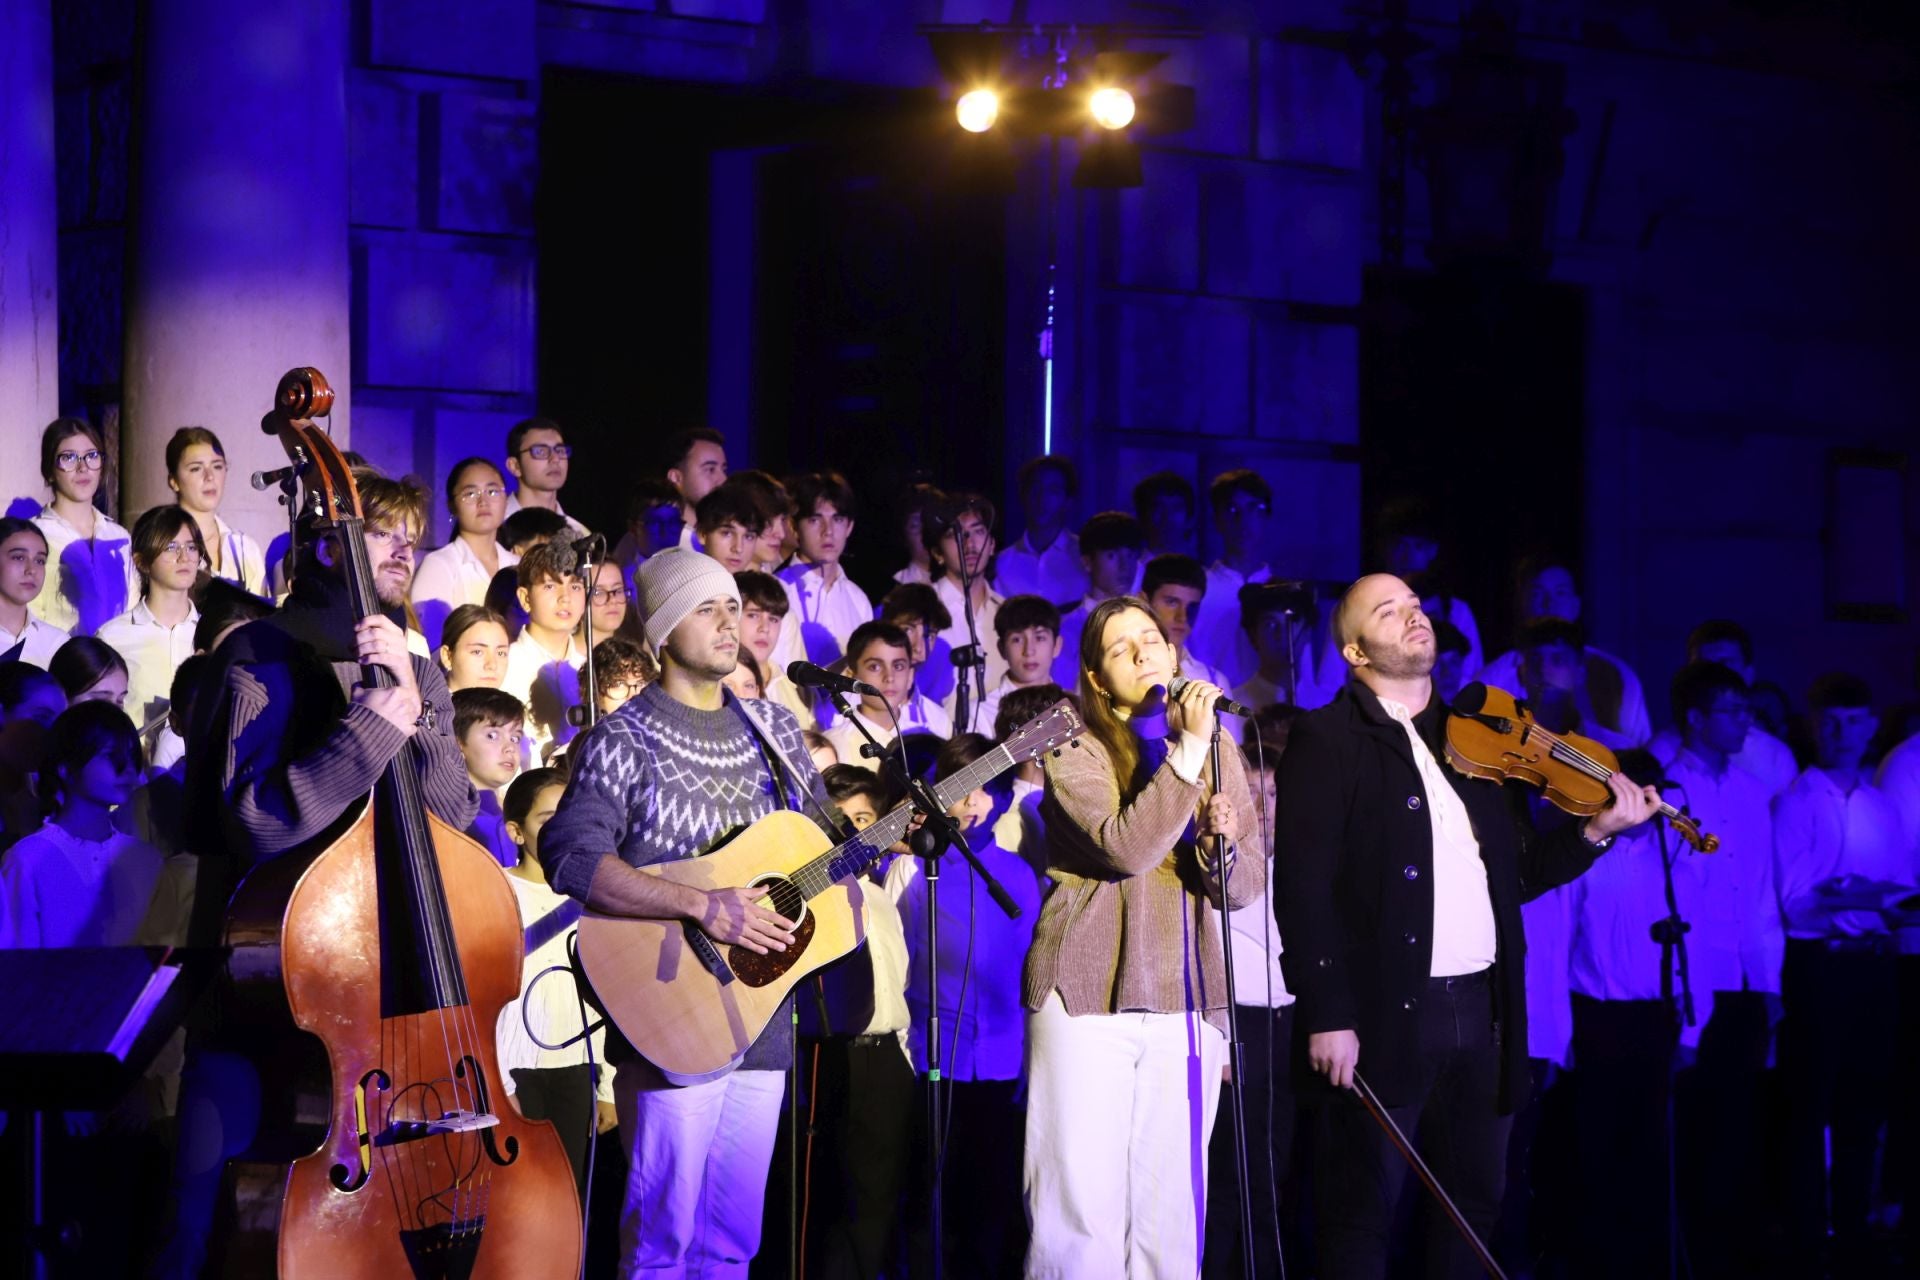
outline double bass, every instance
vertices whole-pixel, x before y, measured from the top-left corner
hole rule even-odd
[[[243,881],[229,904],[227,926],[237,1010],[267,1010],[247,1028],[263,1070],[263,1131],[253,1154],[280,1150],[291,1158],[239,1185],[235,1231],[261,1244],[271,1237],[279,1277],[377,1280],[556,1279],[580,1272],[583,1218],[570,1161],[552,1124],[524,1119],[504,1096],[493,1033],[501,1009],[521,992],[523,934],[515,896],[491,854],[429,813],[409,749],[385,769],[369,800],[310,847],[265,861]],[[334,395],[317,369],[296,369],[282,378],[263,428],[280,439],[300,477],[315,528],[336,537],[356,618],[380,613],[355,479],[341,451],[311,419],[327,414]],[[363,665],[363,682],[391,686],[389,671]],[[236,1264],[252,1275],[265,1258]]]

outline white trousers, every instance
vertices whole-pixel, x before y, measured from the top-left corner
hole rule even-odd
[[[1198,1014],[1133,1013],[1070,1016],[1056,994],[1027,1018],[1029,1089],[1023,1183],[1032,1233],[1025,1271],[1030,1280],[1192,1280],[1199,1272],[1203,1245],[1207,1155],[1226,1057],[1226,1039]]]
[[[737,1070],[716,1081],[689,1087],[670,1086],[644,1061],[622,1062],[613,1080],[621,1137],[630,1164],[621,1223],[621,1279],[670,1276],[699,1280],[743,1279],[760,1242],[764,1200],[786,1080],[783,1072]]]

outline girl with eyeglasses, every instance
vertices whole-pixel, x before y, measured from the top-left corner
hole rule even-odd
[[[442,643],[444,627],[451,613],[462,606],[484,604],[488,586],[497,572],[517,565],[520,557],[498,543],[498,531],[506,516],[508,497],[502,473],[489,460],[472,456],[456,464],[449,475],[446,491],[448,511],[454,522],[454,537],[445,545],[422,557],[415,574],[410,597],[430,645],[437,647]]]
[[[97,429],[79,418],[59,418],[42,431],[41,473],[53,497],[33,519],[48,541],[48,584],[30,606],[35,616],[74,635],[91,635],[104,623],[125,611],[137,593],[138,583],[130,552],[130,533],[94,506],[104,475],[105,449]]]
[[[194,517],[206,555],[210,575],[239,585],[255,596],[267,595],[265,560],[259,544],[249,535],[232,527],[218,513],[228,476],[228,467],[223,445],[215,433],[203,427],[184,427],[173,433],[165,452],[169,486],[178,496],[178,503]]]
[[[201,616],[191,596],[208,559],[195,514],[182,505],[172,504],[147,510],[136,522],[132,536],[133,560],[142,582],[141,597],[129,611],[102,625],[97,638],[112,646],[127,662],[130,682],[125,707],[149,746],[155,767],[166,768],[183,753],[184,745],[165,725],[174,675],[181,663],[194,653],[194,634]]]

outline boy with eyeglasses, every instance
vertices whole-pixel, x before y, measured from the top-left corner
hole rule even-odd
[[[516,424],[509,432],[506,443],[506,467],[517,483],[516,491],[507,498],[506,513],[509,517],[524,507],[549,509],[565,518],[575,539],[587,536],[588,530],[562,510],[558,495],[568,478],[571,450],[559,425],[550,419],[532,418]]]

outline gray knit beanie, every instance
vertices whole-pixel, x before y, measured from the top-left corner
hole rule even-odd
[[[644,627],[647,640],[657,653],[664,650],[664,643],[674,628],[701,604],[722,596],[739,604],[740,597],[734,578],[719,562],[708,555],[683,548],[669,548],[648,558],[638,569],[637,579],[645,621]]]

